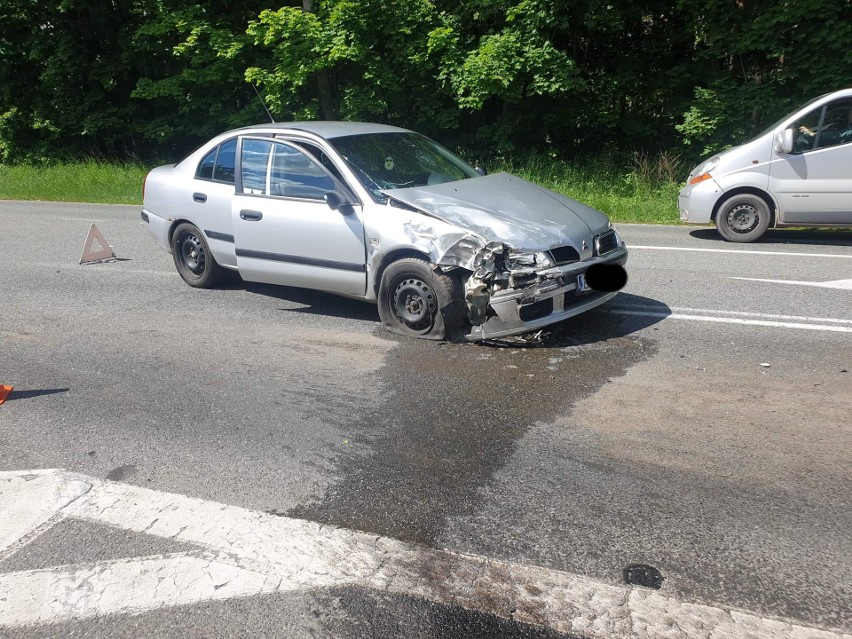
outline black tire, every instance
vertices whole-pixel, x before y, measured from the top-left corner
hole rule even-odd
[[[215,261],[202,232],[192,224],[182,222],[174,231],[171,244],[174,263],[179,274],[186,283],[193,287],[202,288],[213,288],[223,280],[224,269]]]
[[[764,199],[756,195],[745,193],[733,196],[723,202],[716,215],[716,227],[724,239],[734,242],[752,242],[761,237],[769,227],[771,219],[770,208]]]
[[[387,329],[395,334],[438,340],[455,338],[464,324],[465,308],[462,285],[454,275],[444,273],[436,266],[420,258],[403,258],[389,265],[383,272],[378,293],[378,312]]]

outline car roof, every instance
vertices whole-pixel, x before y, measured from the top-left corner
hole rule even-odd
[[[373,123],[341,121],[303,121],[299,122],[285,122],[255,125],[238,130],[242,132],[247,132],[253,130],[280,130],[284,132],[290,130],[304,131],[328,139],[346,136],[376,133],[399,132],[408,132],[408,130],[389,125]]]

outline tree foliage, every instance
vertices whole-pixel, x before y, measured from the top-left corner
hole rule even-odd
[[[381,121],[411,127],[482,155],[545,152],[553,156],[681,149],[696,156],[742,141],[799,103],[825,92],[852,85],[852,0],[721,0],[717,3],[695,0],[397,0],[297,0],[189,3],[184,0],[111,0],[102,4],[75,0],[0,0],[0,162],[91,155],[175,158],[218,131],[265,120],[260,94],[276,119],[335,118]]]

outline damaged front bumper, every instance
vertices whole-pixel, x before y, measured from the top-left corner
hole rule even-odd
[[[580,314],[604,303],[614,297],[618,291],[600,291],[583,287],[584,281],[581,277],[594,265],[600,264],[625,266],[627,259],[627,248],[624,244],[602,256],[540,271],[538,281],[533,285],[520,288],[511,288],[493,293],[490,297],[484,322],[472,325],[465,338],[471,341],[500,338],[533,331]]]

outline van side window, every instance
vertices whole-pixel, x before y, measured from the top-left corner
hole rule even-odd
[[[844,100],[827,105],[816,143],[816,148],[823,148],[835,146],[852,142],[852,100]]]
[[[810,112],[799,121],[793,125],[795,136],[793,152],[798,154],[814,150],[831,147],[852,142],[852,100],[845,99],[834,102]]]
[[[808,113],[798,121],[792,125],[795,135],[794,139],[793,154],[799,154],[813,150],[815,148],[816,138],[824,108],[821,107]]]

